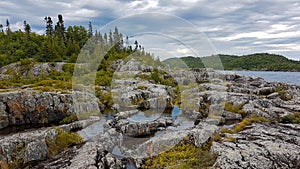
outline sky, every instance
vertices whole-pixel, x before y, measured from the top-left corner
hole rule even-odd
[[[56,23],[58,13],[63,15],[66,26],[73,25],[82,25],[87,27],[90,20],[93,25],[93,29],[102,32],[106,32],[117,26],[122,33],[129,36],[131,40],[138,40],[141,45],[147,50],[163,59],[188,55],[199,56],[206,56],[214,54],[224,54],[243,55],[264,52],[277,54],[281,54],[291,59],[300,60],[300,4],[299,0],[204,0],[140,0],[136,1],[124,0],[67,0],[63,1],[59,0],[25,0],[21,1],[17,0],[0,0],[0,23],[5,24],[8,18],[13,30],[23,29],[23,21],[26,20],[31,26],[33,31],[43,34],[45,25],[44,16],[51,16]]]

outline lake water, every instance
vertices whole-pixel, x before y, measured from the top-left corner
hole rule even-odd
[[[235,72],[236,74],[243,75],[260,77],[266,80],[266,81],[273,82],[282,82],[290,84],[299,85],[300,85],[300,72],[283,72],[265,71],[224,71],[227,72]]]

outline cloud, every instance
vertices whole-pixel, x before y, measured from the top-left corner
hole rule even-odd
[[[185,20],[189,23],[188,26],[181,25],[180,22],[172,20],[167,21],[163,18],[149,19],[137,18],[128,23],[123,23],[121,32],[132,34],[135,32],[152,29],[165,34],[176,34],[175,39],[179,39],[199,51],[204,42],[213,44],[217,53],[238,54],[246,54],[256,52],[273,52],[286,55],[291,58],[300,60],[299,52],[300,36],[300,19],[299,15],[300,7],[298,0],[268,0],[264,1],[254,0],[246,0],[242,1],[230,0],[223,1],[221,0],[214,1],[206,0],[171,0],[167,1],[159,0],[100,0],[55,0],[51,1],[45,0],[26,0],[22,1],[12,0],[0,0],[0,23],[4,24],[6,19],[9,19],[13,29],[16,30],[22,28],[23,19],[31,25],[33,30],[40,32],[44,32],[44,16],[52,16],[55,21],[57,14],[63,14],[66,25],[82,25],[87,26],[88,21],[92,21],[95,29],[99,29],[112,21],[121,17],[145,13],[146,12],[163,13],[178,16],[178,20]],[[141,42],[147,50],[147,46],[152,49],[157,49],[157,46],[164,46],[173,52],[165,52],[169,55],[176,56],[183,55],[182,51],[177,49],[185,49],[184,45],[169,39],[159,42],[158,38],[152,38],[149,36],[139,36]],[[199,52],[203,54],[213,53],[210,46],[207,52]],[[203,35],[195,34],[196,30],[205,34]]]

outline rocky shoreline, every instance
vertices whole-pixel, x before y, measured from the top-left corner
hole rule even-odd
[[[282,118],[300,112],[300,86],[274,82],[266,82],[262,78],[243,76],[232,73],[225,74],[209,69],[174,70],[161,76],[169,76],[176,81],[180,91],[176,91],[175,87],[162,84],[157,84],[150,80],[146,80],[136,76],[140,72],[147,75],[153,71],[153,67],[139,66],[138,62],[131,60],[119,69],[115,64],[115,68],[125,74],[132,74],[133,76],[115,80],[109,91],[113,93],[114,103],[112,107],[114,113],[104,114],[102,105],[97,98],[91,94],[78,91],[66,94],[50,92],[41,92],[28,89],[20,89],[20,91],[0,93],[0,129],[12,126],[41,124],[54,125],[60,128],[46,127],[0,136],[0,153],[1,167],[17,162],[24,166],[29,164],[33,168],[112,168],[138,168],[145,167],[145,158],[154,158],[163,152],[171,149],[186,139],[196,147],[200,147],[209,142],[211,146],[210,152],[218,155],[213,168],[300,168],[300,124],[283,124]],[[61,130],[67,133],[78,131],[76,133],[85,132],[88,137],[84,142],[69,146],[55,156],[51,156],[49,140],[56,140]],[[78,121],[72,121],[68,124],[58,125],[60,121],[75,114]],[[176,114],[173,108],[177,104],[180,109],[180,113]],[[166,109],[172,110],[166,113]]]

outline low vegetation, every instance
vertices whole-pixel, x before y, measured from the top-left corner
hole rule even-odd
[[[150,75],[144,74],[139,74],[135,77],[138,77],[142,79],[152,81],[158,84],[166,85],[168,86],[175,87],[177,86],[177,82],[171,77],[169,77],[167,72],[158,70],[159,69],[154,69],[151,73]]]
[[[232,104],[234,103],[229,102],[225,102],[225,107],[223,108],[227,111],[240,114],[241,115],[243,116],[241,117],[245,117],[246,113],[243,109],[242,111],[242,109],[244,105],[243,104],[237,105]]]
[[[156,156],[151,158],[146,159],[144,164],[142,166],[143,169],[162,168],[176,169],[180,169],[207,168],[211,167],[215,162],[217,155],[210,152],[211,145],[211,141],[201,147],[197,147],[195,146],[191,143],[181,143],[179,144],[167,151],[163,152]]]
[[[69,133],[65,131],[58,127],[55,128],[55,129],[58,133],[55,140],[47,139],[46,138],[46,142],[48,147],[48,154],[51,156],[53,156],[64,150],[69,147],[79,144],[83,142],[83,139],[79,134],[75,133]]]
[[[268,122],[270,121],[266,118],[254,115],[251,116],[243,119],[242,122],[241,122],[234,126],[233,131],[236,133],[243,130],[245,127],[250,125],[254,123],[264,122]]]
[[[58,123],[60,124],[68,124],[74,122],[78,120],[78,118],[76,114],[72,114],[72,115],[66,117],[62,120]]]
[[[291,114],[290,114],[282,117],[280,120],[281,123],[287,123],[296,124],[300,124],[300,112],[296,112]]]

